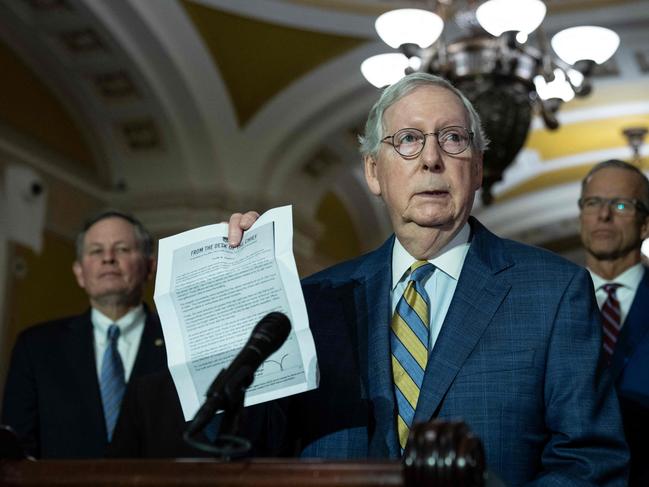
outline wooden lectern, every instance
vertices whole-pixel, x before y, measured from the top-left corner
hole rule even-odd
[[[194,486],[261,487],[281,486],[300,487],[425,487],[482,487],[485,483],[485,465],[483,449],[479,440],[471,434],[464,423],[435,422],[416,425],[411,432],[411,437],[402,462],[394,460],[386,461],[339,462],[308,460],[259,459],[231,462],[212,460],[41,460],[16,459],[16,455],[7,455],[0,459],[0,484],[4,487],[85,486],[99,487],[106,486],[125,487]],[[16,452],[9,447],[7,452]]]

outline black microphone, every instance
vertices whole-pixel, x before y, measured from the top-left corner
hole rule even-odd
[[[254,379],[254,374],[260,365],[286,341],[291,329],[290,321],[285,314],[278,312],[271,312],[261,319],[252,332],[248,341],[229,366],[221,371],[211,384],[206,393],[206,399],[186,430],[186,435],[192,436],[201,431],[210,421],[218,409],[226,409],[237,406],[237,402],[242,401],[246,389],[250,386]]]

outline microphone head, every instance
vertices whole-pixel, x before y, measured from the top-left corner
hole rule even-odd
[[[286,315],[280,312],[271,312],[261,319],[253,330],[249,341],[250,345],[254,345],[259,351],[262,357],[266,358],[279,349],[286,340],[290,332],[291,328],[290,321]]]

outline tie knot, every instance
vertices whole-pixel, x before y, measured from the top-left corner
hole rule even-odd
[[[424,279],[434,270],[434,266],[427,261],[418,260],[410,266],[411,271],[410,280],[417,282],[420,282]]]
[[[112,342],[116,342],[120,335],[120,328],[115,324],[111,324],[108,328],[107,332],[107,336],[108,340]]]
[[[621,284],[615,283],[608,283],[604,285],[603,284],[602,289],[610,296],[616,297],[615,296],[616,291],[620,286],[621,288]]]

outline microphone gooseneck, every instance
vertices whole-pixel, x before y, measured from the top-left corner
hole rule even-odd
[[[206,393],[206,400],[196,414],[185,433],[186,437],[192,437],[201,431],[211,420],[216,412],[221,409],[226,410],[236,408],[242,403],[245,390],[250,386],[254,379],[254,373],[265,360],[282,346],[290,333],[291,325],[287,316],[279,312],[271,312],[262,318],[252,331],[250,338],[229,366],[221,371],[211,384]]]

